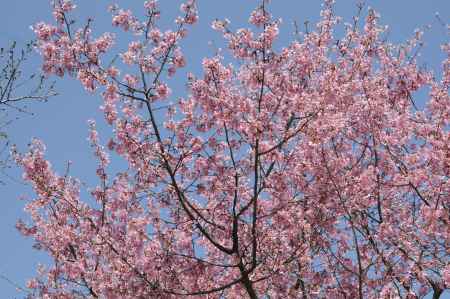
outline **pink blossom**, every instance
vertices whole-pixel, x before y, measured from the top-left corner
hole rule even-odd
[[[130,10],[119,10],[115,16],[113,17],[112,22],[113,26],[117,26],[122,28],[124,31],[128,31],[133,25],[135,22],[135,20]]]
[[[129,74],[125,74],[124,76],[124,80],[128,86],[133,87],[135,87],[137,85],[138,81],[137,77]]]
[[[169,96],[170,92],[170,90],[166,84],[159,84],[156,89],[156,91],[158,98],[163,99],[167,98]]]

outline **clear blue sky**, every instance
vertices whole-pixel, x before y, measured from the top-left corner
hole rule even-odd
[[[62,172],[67,160],[73,160],[72,175],[78,177],[90,187],[95,186],[95,166],[87,140],[87,119],[97,119],[100,131],[110,135],[109,129],[105,125],[98,107],[101,101],[100,97],[87,94],[76,80],[57,80],[57,89],[60,95],[52,99],[47,103],[30,105],[28,109],[36,115],[32,116],[24,115],[10,127],[9,133],[14,143],[24,150],[33,136],[41,139],[47,144],[47,156],[54,168]],[[375,8],[381,15],[381,22],[390,26],[390,37],[393,42],[400,42],[413,35],[414,29],[430,24],[432,28],[425,33],[426,46],[422,53],[421,61],[426,63],[428,68],[438,70],[443,56],[439,46],[448,38],[444,29],[436,21],[435,12],[439,12],[444,21],[450,21],[450,0],[367,0],[365,5]],[[46,255],[31,249],[32,242],[22,237],[15,229],[16,220],[20,217],[26,217],[23,212],[24,202],[18,200],[20,195],[30,194],[30,188],[18,182],[8,181],[8,186],[0,186],[2,197],[0,212],[0,274],[23,286],[26,280],[34,276],[39,262],[44,263],[48,262]],[[199,0],[200,22],[193,28],[184,48],[188,61],[187,70],[199,74],[202,57],[213,54],[214,48],[207,42],[212,41],[220,47],[222,38],[210,28],[210,22],[216,18],[227,18],[231,20],[232,28],[246,27],[249,13],[260,1],[252,0],[233,0],[223,1]],[[0,8],[0,46],[5,46],[13,40],[23,44],[34,37],[29,27],[40,20],[51,21],[50,5],[48,0],[3,0]],[[287,42],[293,31],[292,21],[296,20],[300,25],[306,20],[314,22],[318,19],[321,0],[273,0],[272,5],[272,14],[283,19],[281,43]],[[104,0],[78,0],[77,18],[83,22],[89,17],[95,17],[94,28],[98,28],[98,32],[109,30],[111,19],[105,8],[112,2]],[[356,0],[337,0],[336,12],[348,22],[356,11]],[[18,293],[10,283],[0,279],[0,298],[22,298],[24,294]],[[172,18],[178,11],[180,1],[175,0],[162,1],[162,20],[168,17]],[[175,95],[182,96],[185,92],[183,77],[178,77],[171,86]],[[142,6],[143,0],[117,0],[120,6],[138,9]],[[39,68],[40,58],[34,54],[27,63],[27,71],[34,71]],[[10,172],[13,177],[20,178],[20,173],[14,169]],[[441,298],[450,298],[449,292]],[[119,41],[118,46],[123,48],[124,44]],[[102,134],[104,142],[106,137]]]

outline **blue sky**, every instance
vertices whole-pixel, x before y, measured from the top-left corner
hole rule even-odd
[[[86,93],[77,81],[65,79],[57,81],[57,89],[60,94],[46,103],[30,104],[27,109],[35,115],[24,115],[9,128],[11,138],[23,151],[33,136],[42,139],[47,146],[47,156],[56,170],[62,172],[68,160],[73,161],[71,174],[78,177],[90,187],[95,186],[95,166],[89,145],[86,139],[88,132],[87,119],[96,119],[104,141],[110,132],[103,122],[101,113],[98,108],[101,102],[100,97]],[[381,23],[389,25],[391,42],[400,42],[413,35],[414,29],[432,25],[425,33],[426,44],[420,59],[429,68],[438,71],[443,57],[439,46],[448,39],[444,29],[436,20],[435,13],[439,12],[444,21],[450,21],[450,0],[366,0],[366,6],[372,7],[381,14]],[[16,220],[20,217],[25,217],[23,212],[24,202],[17,199],[24,194],[30,194],[29,188],[17,181],[7,181],[7,186],[0,186],[2,197],[0,212],[0,274],[20,285],[24,285],[26,280],[34,276],[39,262],[46,263],[48,260],[44,254],[31,249],[32,242],[22,237],[15,229]],[[234,0],[222,1],[198,0],[199,5],[200,21],[192,30],[184,45],[184,50],[188,59],[186,70],[200,75],[202,57],[214,55],[214,45],[220,46],[222,41],[221,36],[209,27],[214,18],[227,18],[231,20],[231,27],[235,29],[247,26],[246,22],[250,12],[260,1],[248,0]],[[51,21],[50,0],[3,0],[0,12],[0,46],[6,46],[15,39],[21,45],[34,38],[29,26],[41,20]],[[318,20],[321,0],[273,0],[272,5],[272,15],[283,18],[282,32],[280,44],[286,43],[290,38],[294,29],[292,24],[294,20],[301,24],[308,19],[312,23]],[[105,0],[79,0],[77,13],[82,24],[89,16],[95,19],[94,26],[98,33],[110,29],[111,19],[105,8],[112,2]],[[357,9],[355,0],[337,0],[336,12],[348,22]],[[162,23],[167,25],[178,11],[180,1],[175,0],[162,1]],[[14,286],[0,278],[0,298],[20,298],[24,295],[17,292]],[[182,96],[186,91],[182,72],[171,84],[175,96]],[[117,0],[118,5],[137,10],[142,6],[143,0]],[[38,71],[40,60],[38,55],[32,55],[26,65],[26,72]],[[15,168],[9,173],[16,178],[20,179],[20,174]],[[124,43],[119,40],[117,46],[124,47]],[[443,298],[450,298],[450,293],[446,294]]]

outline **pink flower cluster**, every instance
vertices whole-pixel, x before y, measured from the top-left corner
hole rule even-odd
[[[128,31],[130,28],[135,29],[139,28],[139,23],[130,10],[123,10],[121,9],[117,11],[113,17],[112,22],[113,26],[121,27],[124,31]]]

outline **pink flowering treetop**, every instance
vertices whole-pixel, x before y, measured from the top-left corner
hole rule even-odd
[[[188,0],[181,7],[182,15],[176,19],[174,30],[162,32],[157,26],[160,13],[156,1],[145,1],[142,19],[127,10],[112,5],[112,25],[121,28],[131,41],[126,52],[114,53],[114,35],[107,33],[94,37],[89,23],[77,29],[70,13],[76,6],[69,0],[56,0],[53,8],[55,24],[39,23],[34,26],[43,60],[43,68],[47,73],[77,78],[88,91],[102,93],[104,116],[114,131],[105,149],[100,143],[95,123],[91,122],[90,141],[97,160],[98,186],[91,191],[91,198],[81,198],[79,181],[69,176],[56,174],[44,157],[44,144],[35,140],[26,154],[15,155],[36,195],[25,207],[32,217],[32,224],[18,223],[19,231],[34,239],[37,247],[52,256],[53,265],[39,270],[39,276],[29,281],[30,298],[420,298],[428,294],[438,298],[450,285],[450,135],[449,131],[450,111],[450,56],[443,63],[443,73],[439,80],[416,65],[415,54],[420,45],[421,33],[399,47],[386,42],[377,14],[370,10],[363,25],[347,23],[343,37],[337,40],[332,31],[341,20],[333,14],[332,0],[325,1],[319,24],[282,48],[274,48],[279,22],[270,16],[266,0],[252,12],[249,21],[253,29],[230,30],[228,20],[214,22],[212,27],[223,34],[235,63],[225,65],[220,55],[203,59],[203,75],[199,78],[188,75],[189,94],[183,99],[171,100],[171,91],[165,80],[186,64],[180,43],[197,19],[196,1]],[[127,161],[128,169],[114,175],[107,171],[111,152]],[[415,108],[413,93],[423,87],[430,87],[425,109]],[[119,57],[113,63],[105,62],[105,54]],[[450,55],[450,45],[445,45],[442,50]]]

